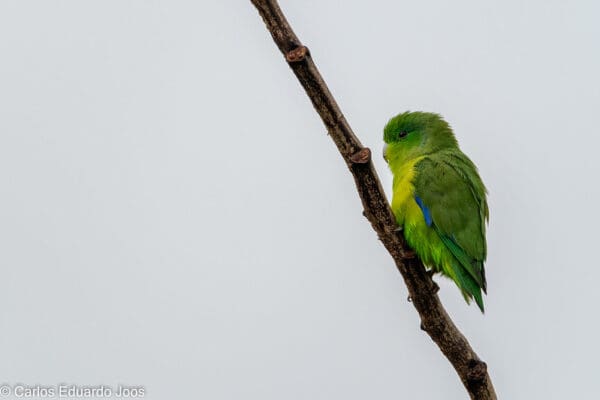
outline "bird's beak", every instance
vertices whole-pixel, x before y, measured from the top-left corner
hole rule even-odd
[[[387,156],[386,155],[388,146],[387,143],[385,143],[382,150],[383,150],[383,157],[386,162],[388,162]]]

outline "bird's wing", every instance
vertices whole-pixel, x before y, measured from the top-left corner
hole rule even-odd
[[[415,165],[417,173],[414,181],[415,189],[415,200],[419,205],[423,213],[426,223],[434,228],[446,246],[452,253],[466,271],[485,292],[486,286],[484,268],[483,263],[486,257],[485,224],[488,213],[484,187],[473,163],[462,153],[456,154],[451,153],[435,156],[428,156]]]

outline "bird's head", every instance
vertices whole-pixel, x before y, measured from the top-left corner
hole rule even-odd
[[[439,114],[424,112],[408,112],[408,111],[394,117],[389,120],[384,129],[384,159],[391,165],[400,163],[447,148],[456,148],[458,145],[451,128],[446,121],[445,122]]]

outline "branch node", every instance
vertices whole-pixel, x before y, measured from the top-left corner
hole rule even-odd
[[[307,47],[306,46],[300,45],[285,54],[286,61],[289,63],[294,63],[303,61],[309,53],[309,51]]]
[[[353,154],[349,157],[350,161],[355,164],[364,164],[368,163],[371,159],[371,153],[370,149],[365,147]]]
[[[482,361],[473,359],[469,363],[469,370],[467,374],[467,379],[471,382],[479,382],[485,379],[487,375],[487,364]]]

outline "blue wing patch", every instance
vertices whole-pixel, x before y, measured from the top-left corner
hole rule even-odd
[[[415,196],[415,200],[422,212],[427,226],[431,226],[432,224],[432,219],[431,214],[429,210],[424,204],[421,198],[417,196]]]

